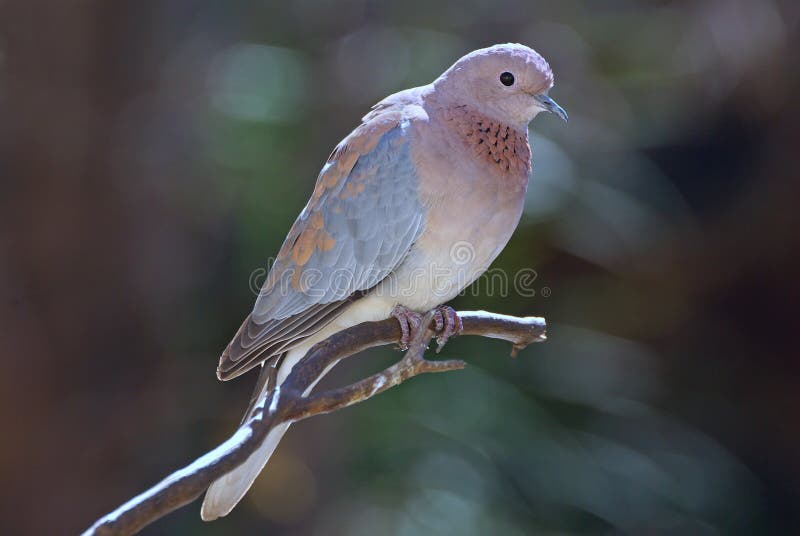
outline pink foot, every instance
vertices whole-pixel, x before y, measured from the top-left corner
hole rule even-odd
[[[437,352],[438,354],[450,338],[461,333],[463,326],[461,319],[453,308],[443,304],[435,309],[434,318],[436,330],[438,334],[436,339],[437,343]]]
[[[400,341],[400,350],[407,350],[413,333],[419,328],[421,321],[423,315],[397,304],[390,315],[398,320],[402,333]]]

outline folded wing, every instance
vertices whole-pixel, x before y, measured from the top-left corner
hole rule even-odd
[[[347,305],[360,298],[393,271],[403,260],[422,230],[424,211],[418,199],[417,176],[410,152],[409,123],[401,109],[377,109],[334,150],[319,175],[312,197],[293,225],[269,273],[253,309],[221,356],[218,372],[219,379],[230,379],[243,373],[264,360],[280,355],[298,344],[337,317]]]

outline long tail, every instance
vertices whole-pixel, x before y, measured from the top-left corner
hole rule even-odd
[[[207,490],[201,510],[201,518],[207,522],[228,514],[244,496],[266,464],[289,427],[290,423],[284,423],[271,430],[262,444],[243,464],[213,483]],[[280,385],[294,366],[316,342],[325,338],[329,334],[323,331],[309,338],[301,345],[290,350],[276,361],[277,371],[272,370],[270,365],[263,365],[247,411],[242,422],[250,418],[257,407],[261,405],[274,387],[269,378],[275,378],[274,385]],[[331,363],[309,386],[303,394],[305,397],[322,378],[337,363]]]
[[[244,496],[266,464],[289,427],[290,423],[284,423],[271,430],[262,444],[243,464],[213,483],[206,492],[201,511],[201,518],[205,521],[210,521],[228,514]],[[243,422],[250,418],[255,407],[263,402],[272,386],[269,381],[271,366],[262,366],[258,382],[248,410],[243,418]]]
[[[211,521],[228,514],[244,496],[266,464],[290,425],[289,423],[284,423],[271,430],[264,442],[251,456],[245,463],[213,483],[207,491],[201,509],[201,518],[205,521]]]

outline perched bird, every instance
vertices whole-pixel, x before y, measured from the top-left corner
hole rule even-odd
[[[358,127],[335,148],[319,174],[311,199],[292,226],[252,310],[221,356],[217,372],[219,378],[226,381],[262,364],[262,371],[246,419],[274,387],[268,380],[270,367],[276,368],[278,386],[309,348],[336,332],[362,322],[397,317],[403,331],[401,346],[406,345],[423,313],[435,308],[439,347],[460,330],[460,321],[452,308],[442,306],[485,271],[507,243],[520,218],[531,169],[531,154],[527,133],[528,124],[540,111],[552,112],[566,120],[567,114],[548,94],[554,79],[547,61],[531,48],[518,44],[502,44],[468,53],[430,84],[393,94],[375,105]],[[207,491],[200,514],[205,521],[227,515],[247,491],[268,460],[289,425],[284,424],[271,430],[263,444],[246,462],[214,483]]]

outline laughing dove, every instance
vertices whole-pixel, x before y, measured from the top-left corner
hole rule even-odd
[[[541,111],[553,112],[566,120],[566,112],[547,95],[554,81],[549,64],[535,51],[520,44],[505,44],[477,50],[461,58],[431,84],[395,93],[378,103],[362,120],[361,124],[335,148],[319,174],[311,199],[292,226],[253,308],[221,357],[217,372],[219,379],[229,380],[261,364],[264,368],[245,420],[275,386],[268,383],[266,369],[277,366],[277,386],[309,348],[334,333],[362,322],[398,317],[406,342],[423,312],[436,308],[440,345],[461,326],[453,310],[442,306],[483,273],[505,246],[520,219],[531,167],[531,154],[527,134],[528,123]],[[262,445],[243,464],[214,483],[207,492],[200,514],[205,521],[228,514],[254,482],[288,427],[288,423],[272,429]]]

